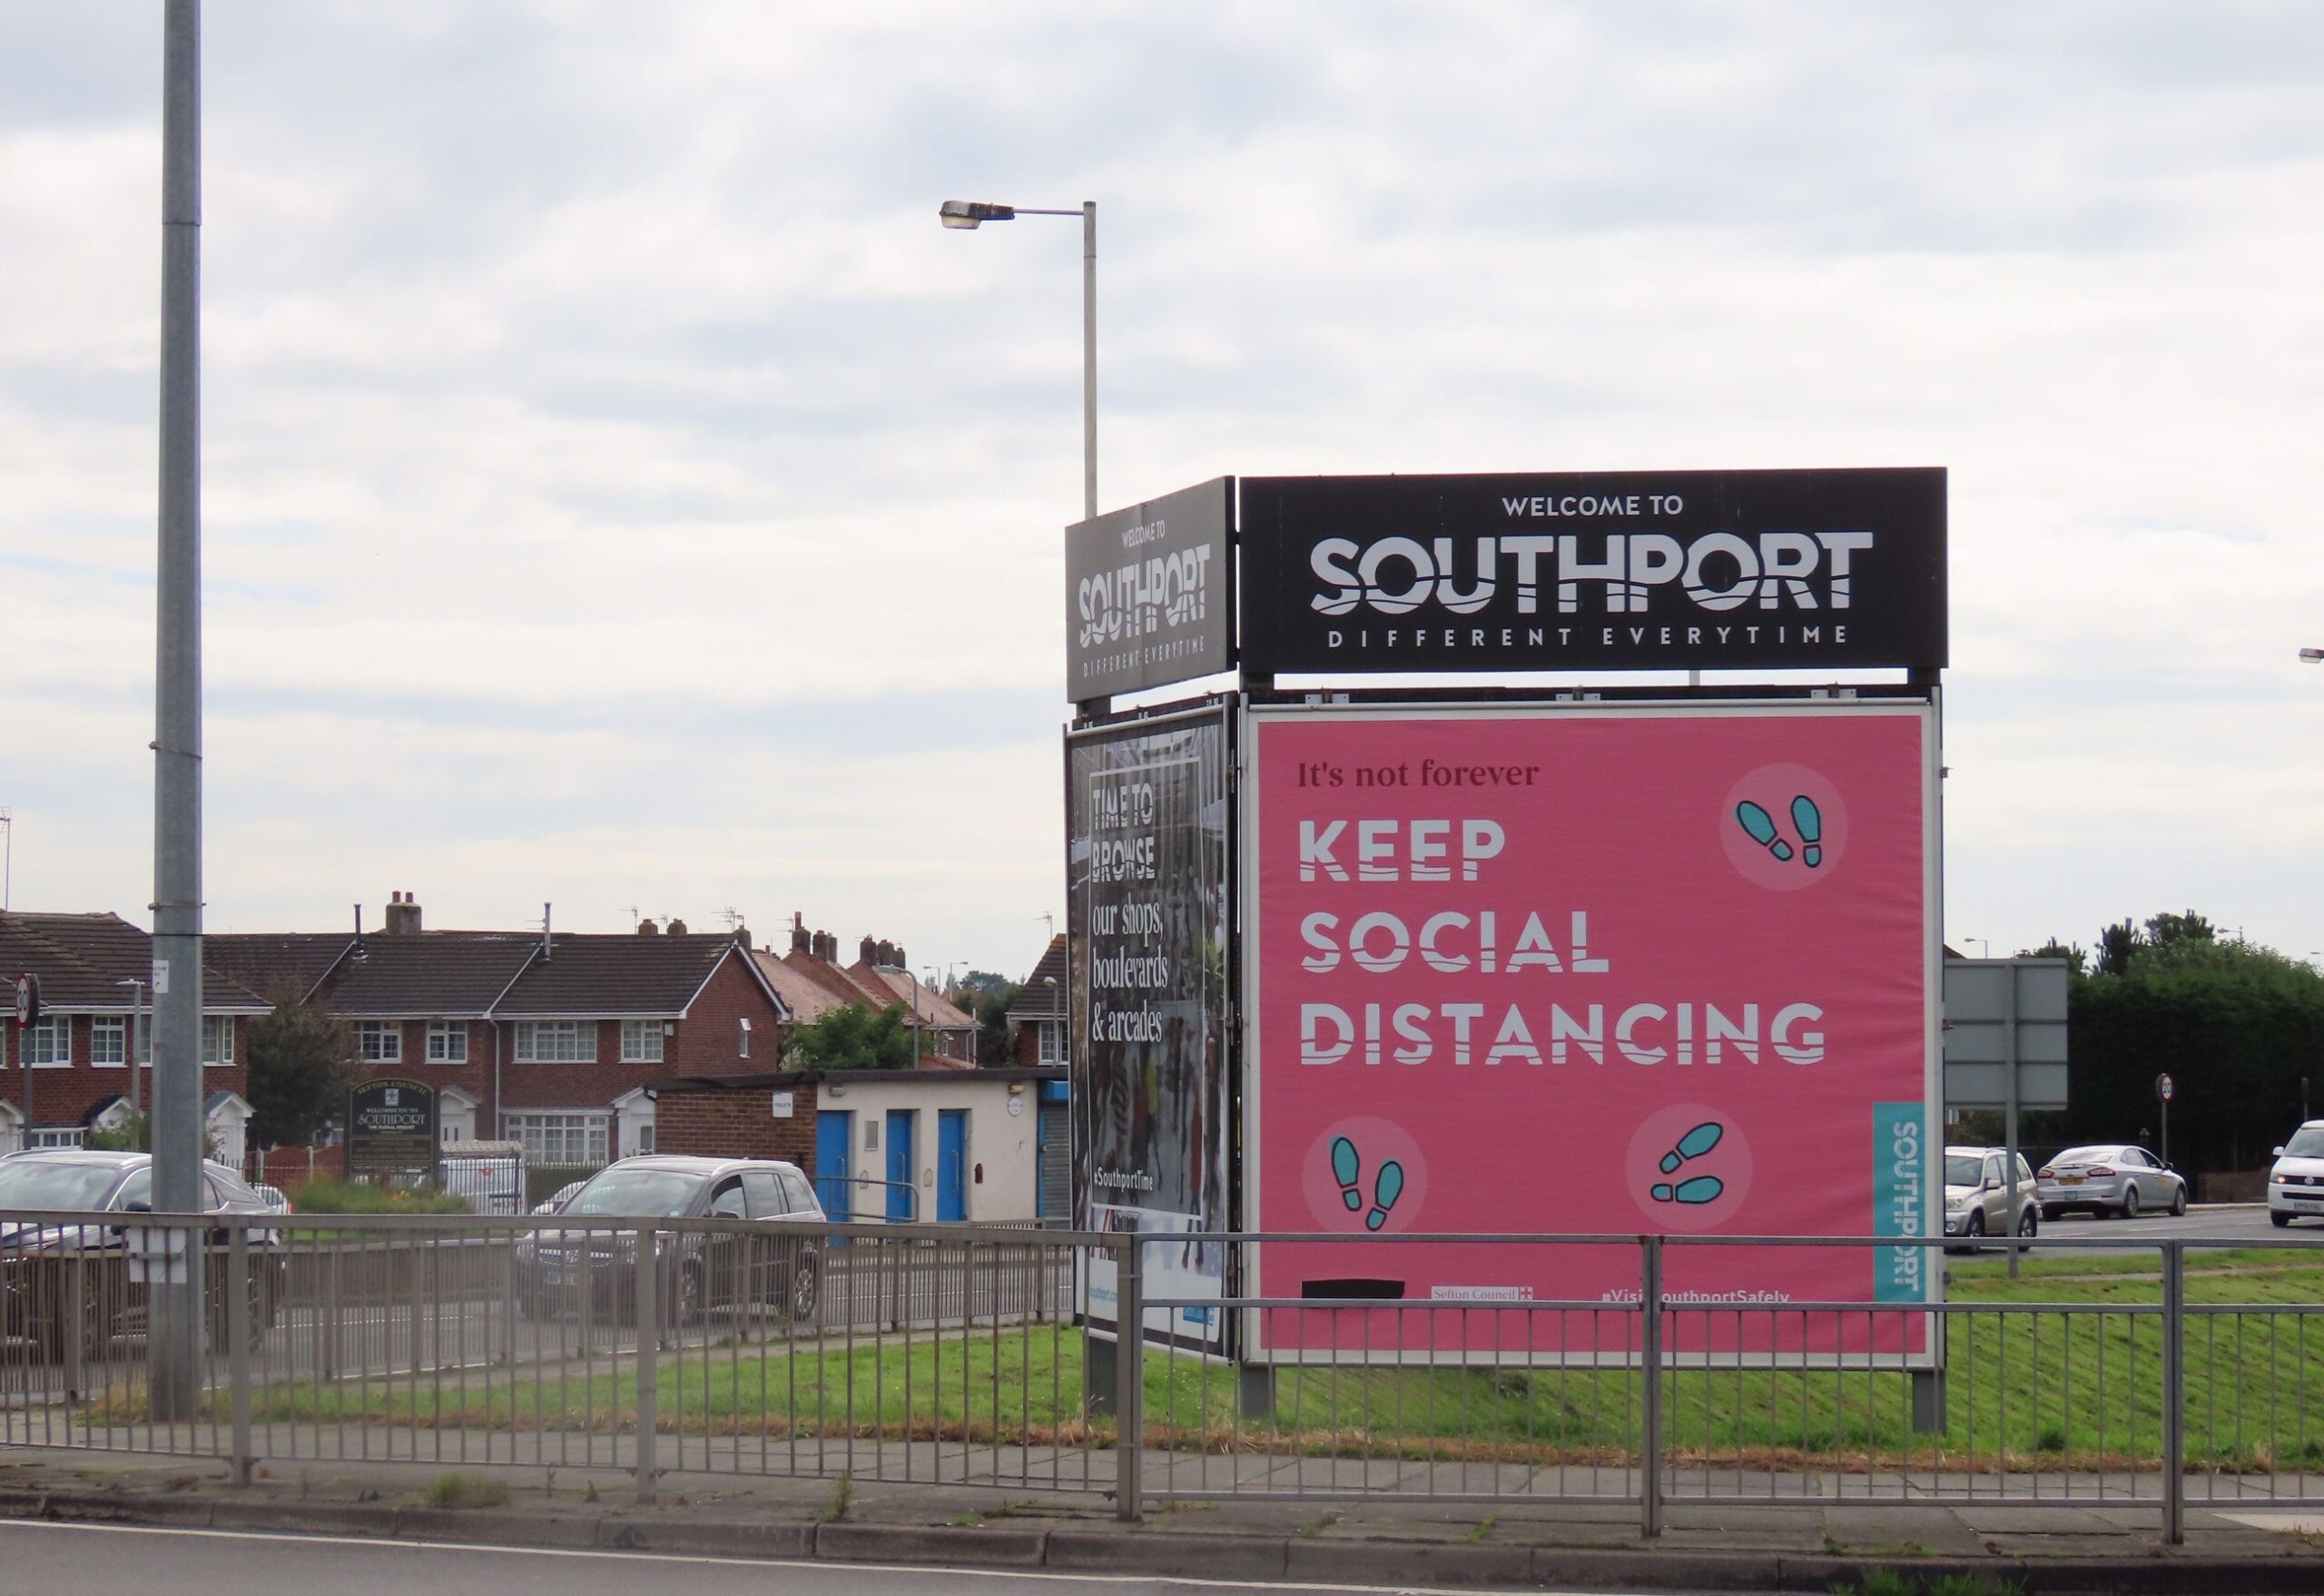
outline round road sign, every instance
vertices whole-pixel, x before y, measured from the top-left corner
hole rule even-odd
[[[2167,1073],[2160,1073],[2156,1079],[2155,1089],[2159,1100],[2167,1103],[2172,1099],[2174,1093],[2174,1083],[2171,1075]]]
[[[20,974],[15,984],[15,1019],[20,1029],[27,1029],[40,1018],[39,981],[36,976],[27,972]]]

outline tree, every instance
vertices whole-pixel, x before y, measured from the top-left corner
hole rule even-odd
[[[2215,927],[2205,917],[2191,910],[2182,914],[2162,912],[2149,918],[2144,923],[2147,945],[2157,949],[2168,947],[2184,941],[2216,941]]]
[[[793,1029],[783,1060],[791,1067],[834,1069],[911,1069],[916,1067],[913,1030],[905,1007],[900,1002],[874,1014],[863,1005],[851,1003],[811,1023]],[[931,1030],[920,1031],[921,1054],[933,1051],[936,1037]]]
[[[249,1025],[247,1046],[247,1094],[251,1106],[251,1138],[257,1147],[312,1146],[343,1113],[351,1076],[352,1039],[349,1027],[316,1001],[285,1000]]]
[[[2095,975],[2119,977],[2128,973],[2132,958],[2142,944],[2141,934],[2132,921],[2127,918],[2119,923],[2108,925],[2102,929],[2099,940]]]
[[[2081,945],[2065,943],[2053,936],[2041,947],[2021,952],[2020,957],[2046,958],[2061,958],[2067,961],[2069,967],[2069,980],[2086,976],[2087,952]]]
[[[973,1012],[978,1021],[977,1059],[985,1067],[1000,1067],[1015,1062],[1010,1056],[1011,1040],[1007,1022],[1008,1010],[1021,990],[1018,984],[1001,980],[997,986],[979,989]]]

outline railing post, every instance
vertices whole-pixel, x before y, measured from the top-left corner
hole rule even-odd
[[[226,1330],[228,1340],[232,1433],[231,1467],[235,1485],[251,1485],[254,1466],[251,1429],[251,1271],[248,1226],[233,1222],[229,1227]]]
[[[1662,1460],[1662,1289],[1663,1238],[1655,1235],[1641,1236],[1641,1327],[1640,1490],[1642,1537],[1657,1539],[1662,1532],[1663,1502]]]
[[[635,1330],[635,1500],[643,1506],[655,1502],[658,1442],[656,1409],[659,1338],[658,1265],[655,1228],[650,1221],[641,1224],[636,1233],[635,1278],[634,1291]]]
[[[1118,1519],[1127,1523],[1139,1521],[1142,1497],[1142,1374],[1143,1323],[1142,1249],[1137,1233],[1123,1235],[1117,1246],[1118,1294],[1116,1320],[1115,1401]]]
[[[2185,1499],[2184,1458],[2184,1350],[2185,1305],[2183,1242],[2167,1239],[2163,1244],[2163,1287],[2162,1404],[2162,1531],[2166,1544],[2183,1545]]]

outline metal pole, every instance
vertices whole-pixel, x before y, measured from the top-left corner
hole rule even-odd
[[[2185,1315],[2183,1243],[2171,1239],[2163,1244],[2162,1391],[2162,1528],[2164,1542],[2174,1546],[2184,1542],[2184,1335]]]
[[[1085,519],[1094,519],[1098,513],[1097,474],[1097,379],[1096,241],[1097,205],[1093,200],[1083,203],[1084,370],[1083,375]]]
[[[163,289],[162,316],[155,799],[153,1202],[160,1213],[187,1215],[202,1212],[201,764],[199,325],[200,222],[200,0],[165,0],[163,88]],[[158,1424],[192,1419],[200,1390],[202,1269],[194,1248],[166,1268],[169,1283],[150,1297],[149,1376],[152,1420]]]
[[[1134,1233],[1124,1236],[1117,1250],[1118,1295],[1115,1406],[1117,1475],[1117,1520],[1125,1522],[1138,1522],[1142,1495],[1142,1365],[1144,1310],[1140,1236]]]
[[[637,1230],[635,1286],[635,1402],[636,1432],[635,1449],[635,1495],[639,1505],[651,1505],[656,1497],[658,1433],[657,1396],[659,1328],[657,1234],[653,1224],[642,1224]],[[674,1256],[678,1242],[674,1236]]]
[[[2014,964],[2008,966],[2011,987],[2009,1007],[2004,1020],[2007,1086],[2005,1109],[2005,1186],[2009,1195],[2007,1205],[2009,1276],[2014,1280],[2020,1274],[2019,1237],[2021,1195],[2017,1174],[2019,1157],[2019,1073],[2017,1014],[2019,970]]]
[[[248,1225],[235,1224],[230,1231],[227,1315],[232,1434],[231,1464],[234,1483],[241,1487],[251,1484],[255,1461],[251,1428],[252,1264]]]
[[[1663,1527],[1661,1352],[1663,1238],[1656,1235],[1641,1236],[1641,1351],[1640,1470],[1641,1530],[1643,1539],[1658,1539]]]

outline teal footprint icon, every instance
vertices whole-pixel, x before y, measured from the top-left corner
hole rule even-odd
[[[1809,869],[1817,868],[1821,860],[1822,816],[1817,804],[1808,797],[1803,794],[1795,797],[1790,805],[1792,819],[1803,843],[1802,862]]]
[[[1714,1149],[1724,1136],[1724,1127],[1716,1122],[1704,1122],[1691,1128],[1660,1159],[1659,1169],[1666,1175],[1675,1172],[1684,1164]],[[1710,1203],[1724,1192],[1723,1183],[1716,1177],[1703,1176],[1692,1177],[1676,1184],[1658,1183],[1650,1187],[1649,1195],[1654,1201],[1695,1205]]]
[[[1361,1167],[1359,1154],[1351,1139],[1344,1136],[1334,1138],[1330,1152],[1333,1173],[1341,1189],[1344,1204],[1350,1212],[1360,1212],[1364,1206],[1358,1187]],[[1401,1188],[1401,1170],[1398,1170],[1398,1185]]]
[[[1381,1228],[1403,1189],[1404,1175],[1399,1161],[1389,1160],[1383,1163],[1374,1182],[1374,1207],[1365,1216],[1364,1222],[1367,1229],[1376,1231]]]
[[[1763,807],[1747,799],[1738,803],[1735,813],[1737,820],[1746,832],[1779,862],[1787,862],[1794,856],[1790,845],[1778,835],[1774,820]]]

